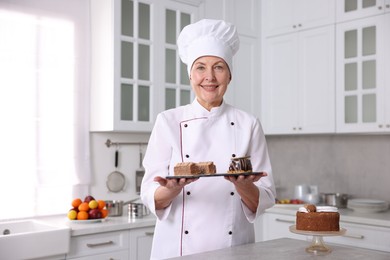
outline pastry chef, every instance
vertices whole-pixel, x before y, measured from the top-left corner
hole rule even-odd
[[[185,27],[179,35],[177,43],[180,58],[187,65],[190,82],[196,97],[191,104],[164,111],[158,115],[151,135],[143,162],[146,172],[141,185],[141,197],[143,202],[157,218],[151,255],[151,259],[162,259],[192,254],[255,242],[254,221],[266,209],[274,205],[276,195],[265,137],[259,119],[226,103],[223,97],[232,78],[233,66],[233,57],[239,48],[239,38],[234,26],[224,21],[205,19]],[[174,166],[180,162],[200,162],[213,161],[218,173],[226,173],[232,157],[250,156],[254,172],[265,172],[264,176],[259,175],[199,178],[166,179],[166,175],[174,175]]]

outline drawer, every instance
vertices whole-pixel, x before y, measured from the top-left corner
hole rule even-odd
[[[99,233],[91,235],[87,235],[71,237],[69,254],[67,255],[67,259],[76,257],[101,254],[109,252],[124,250],[128,250],[129,238],[128,231],[118,231],[114,232]]]
[[[74,258],[72,258],[70,259],[77,260],[128,260],[129,258],[128,250],[121,250],[123,251],[118,251],[112,252],[96,255],[86,256]]]
[[[328,242],[333,243],[364,248],[365,248],[390,252],[390,228],[381,227],[351,223],[344,222],[340,222],[340,227],[347,230],[345,236],[325,237],[324,236],[324,240]]]
[[[270,240],[280,238],[291,238],[303,240],[307,240],[307,236],[295,234],[289,231],[290,226],[295,224],[296,217],[295,216],[279,214],[270,213],[266,213],[262,215],[263,220],[262,231],[263,236],[263,240]]]

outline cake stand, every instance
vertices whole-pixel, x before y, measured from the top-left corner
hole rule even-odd
[[[324,255],[328,254],[333,250],[327,246],[325,244],[323,240],[323,236],[340,236],[345,234],[346,230],[346,229],[342,228],[341,227],[339,231],[318,231],[320,232],[310,231],[298,230],[296,229],[296,225],[289,226],[290,232],[297,234],[309,236],[313,236],[313,238],[310,246],[306,248],[306,252],[316,255]]]

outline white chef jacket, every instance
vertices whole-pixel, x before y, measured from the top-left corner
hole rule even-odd
[[[148,144],[143,163],[146,171],[141,186],[141,198],[143,202],[157,218],[151,255],[151,259],[163,259],[213,250],[255,242],[253,221],[266,209],[274,205],[276,195],[272,175],[272,171],[264,135],[259,121],[253,116],[243,111],[237,109],[223,102],[221,106],[213,108],[209,111],[204,108],[196,100],[191,104],[162,112],[158,116]],[[251,156],[253,170],[257,172],[264,171],[269,175],[261,178],[255,185],[260,189],[259,205],[256,213],[251,212],[241,200],[239,195],[232,183],[222,177],[200,178],[196,181],[184,187],[182,191],[172,202],[168,207],[162,210],[155,210],[154,193],[160,185],[152,180],[156,176],[162,176],[173,175],[174,166],[179,162],[196,162],[213,161],[216,166],[217,173],[224,173],[228,170],[231,157]]]

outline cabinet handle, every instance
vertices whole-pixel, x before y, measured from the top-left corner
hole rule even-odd
[[[379,124],[378,127],[381,128],[384,126],[381,124]]]
[[[294,25],[291,27],[295,28],[298,26]]]
[[[298,27],[301,27],[302,25],[303,24],[298,24]]]
[[[148,236],[153,236],[154,234],[154,232],[145,232],[145,235]]]
[[[386,128],[390,128],[390,124],[388,124],[387,123]]]
[[[386,6],[385,4],[386,8],[390,8],[390,4],[386,4]]]
[[[364,235],[342,235],[345,237],[357,239],[364,239]]]
[[[90,244],[92,243],[87,243],[87,247],[92,248],[106,245],[110,245],[114,243],[113,241],[108,241],[106,242],[98,243]]]
[[[382,6],[378,6],[378,9],[381,10],[382,10]]]
[[[291,220],[282,219],[276,218],[275,220],[278,222],[291,223],[295,223],[295,221]]]

